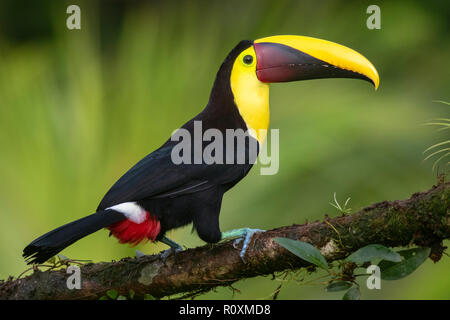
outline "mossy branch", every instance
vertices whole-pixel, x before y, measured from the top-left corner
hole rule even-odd
[[[438,262],[444,249],[442,240],[450,238],[450,183],[442,182],[425,192],[417,193],[407,200],[385,201],[371,205],[352,215],[346,215],[315,222],[278,228],[254,235],[246,255],[246,263],[242,262],[239,256],[239,249],[233,248],[233,241],[227,241],[214,245],[207,245],[187,250],[168,257],[165,265],[157,255],[134,258],[127,258],[117,262],[92,263],[81,266],[81,289],[68,289],[66,283],[69,276],[64,269],[44,272],[38,271],[22,279],[12,279],[0,283],[0,299],[99,299],[109,290],[113,289],[125,297],[132,290],[136,298],[141,298],[148,294],[158,298],[188,292],[204,292],[218,286],[228,286],[241,279],[273,274],[280,271],[308,267],[309,263],[298,258],[272,240],[277,237],[285,237],[308,242],[318,248],[328,261],[343,259],[351,253],[364,246],[375,243],[391,247],[414,245],[431,247],[430,259]]]

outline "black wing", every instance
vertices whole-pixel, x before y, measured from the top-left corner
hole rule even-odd
[[[173,197],[205,190],[220,184],[232,184],[236,183],[246,175],[252,166],[252,164],[233,165],[217,164],[208,165],[204,164],[174,164],[171,158],[173,144],[169,143],[164,145],[159,149],[148,155],[136,164],[115,183],[103,198],[97,210],[102,210],[120,203],[155,198]]]

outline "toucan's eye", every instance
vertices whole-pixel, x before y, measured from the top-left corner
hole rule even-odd
[[[250,65],[252,64],[253,60],[253,56],[249,55],[245,55],[247,56],[244,56],[243,61],[245,64]]]

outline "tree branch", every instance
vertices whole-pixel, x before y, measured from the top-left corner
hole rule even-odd
[[[139,258],[126,258],[117,262],[90,263],[81,267],[82,289],[69,290],[65,284],[69,276],[64,269],[53,271],[36,271],[26,278],[0,282],[0,299],[98,299],[111,289],[115,289],[118,293],[127,296],[131,288],[137,298],[149,294],[157,298],[182,293],[207,291],[218,286],[227,286],[241,279],[270,274],[285,270],[306,267],[311,265],[293,255],[272,240],[276,237],[286,237],[311,243],[321,251],[328,261],[343,259],[351,253],[364,246],[375,243],[391,247],[414,245],[432,247],[430,258],[435,261],[439,260],[444,249],[441,241],[450,238],[450,216],[449,212],[450,192],[450,183],[442,182],[426,192],[414,194],[409,200],[385,201],[371,205],[352,215],[344,215],[330,219],[326,216],[323,222],[315,222],[278,228],[262,233],[254,234],[246,254],[246,263],[242,262],[239,256],[239,249],[233,248],[233,241],[227,241],[214,245],[207,245],[191,249],[169,256],[164,264],[158,255],[147,256]]]

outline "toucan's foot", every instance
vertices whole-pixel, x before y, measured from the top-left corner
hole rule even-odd
[[[166,259],[172,254],[176,254],[176,253],[184,250],[181,248],[170,248],[164,251],[160,254],[161,259],[164,263],[164,264],[166,263]]]
[[[239,244],[239,243],[243,241],[243,243],[242,248],[240,252],[240,256],[241,260],[245,263],[245,259],[244,259],[247,248],[254,233],[261,232],[265,232],[265,230],[257,229],[246,228],[242,228],[240,229],[236,229],[225,232],[222,233],[222,239],[239,237],[233,243],[233,245],[236,249]]]
[[[161,242],[171,247],[160,254],[160,256],[163,262],[165,263],[167,258],[173,253],[174,254],[183,250],[182,246],[170,239],[164,236],[161,240],[158,240]]]

